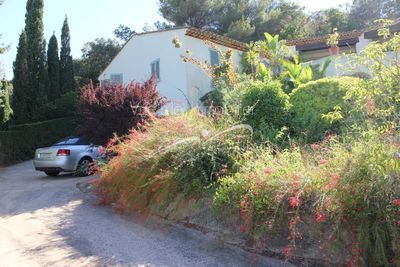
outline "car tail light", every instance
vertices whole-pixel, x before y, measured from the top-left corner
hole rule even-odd
[[[59,149],[57,153],[57,156],[69,156],[70,154],[70,150],[66,149]]]

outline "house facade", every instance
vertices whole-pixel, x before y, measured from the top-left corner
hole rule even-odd
[[[326,71],[326,76],[358,75],[368,75],[368,70],[364,67],[357,64],[351,64],[351,63],[346,55],[354,53],[360,53],[372,42],[380,39],[377,29],[371,29],[369,30],[360,30],[340,33],[338,46],[339,48],[339,54],[333,56],[333,60]],[[321,37],[307,38],[287,41],[287,45],[291,48],[292,52],[295,53],[301,57],[303,61],[308,62],[305,64],[318,64],[322,65],[331,55],[329,48],[330,48],[326,43],[328,36],[319,36]],[[389,28],[391,33],[396,33],[400,32],[400,19],[394,22]],[[395,55],[396,54],[388,52],[386,56],[387,61],[394,59]]]
[[[148,79],[154,74],[158,79],[158,89],[161,95],[167,97],[168,103],[162,112],[172,112],[174,113],[194,107],[201,106],[200,98],[212,90],[211,80],[206,73],[197,66],[190,63],[184,63],[180,55],[185,55],[186,51],[190,51],[194,58],[210,64],[219,64],[219,60],[218,53],[204,42],[207,41],[211,42],[218,46],[223,52],[229,49],[233,50],[233,57],[235,66],[239,67],[240,55],[246,48],[245,44],[235,40],[212,33],[193,28],[182,27],[167,30],[137,34],[132,37],[125,45],[120,52],[109,65],[101,74],[99,78],[101,84],[108,82],[120,84],[125,84],[135,81],[143,81]],[[173,38],[178,38],[182,45],[178,49],[173,43]]]

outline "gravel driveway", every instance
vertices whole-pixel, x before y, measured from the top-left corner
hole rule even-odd
[[[216,241],[198,232],[175,226],[171,226],[158,222],[143,222],[134,218],[115,214],[110,207],[99,207],[93,194],[84,194],[76,189],[76,183],[94,178],[78,178],[66,175],[55,178],[49,178],[42,174],[33,170],[32,161],[13,166],[0,169],[0,266],[113,266],[117,265],[124,266],[288,266],[282,262],[267,258],[255,256],[236,248],[228,247],[221,249]]]

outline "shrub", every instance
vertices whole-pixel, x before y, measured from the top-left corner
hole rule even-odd
[[[248,87],[242,98],[241,109],[244,114],[244,121],[253,127],[255,131],[255,138],[259,141],[264,141],[268,140],[274,142],[280,141],[282,137],[281,135],[284,128],[286,126],[290,109],[289,97],[284,93],[279,82],[269,82],[265,83],[259,82],[251,82]]]
[[[74,118],[62,118],[60,119],[52,120],[30,124],[18,125],[9,126],[9,131],[0,131],[0,165],[9,164],[20,161],[31,159],[33,158],[35,149],[48,146],[62,138],[73,134],[76,125]]]
[[[284,251],[288,255],[297,251],[300,255],[305,255],[304,250],[319,248],[321,255],[334,248],[338,248],[337,255],[343,253],[343,262],[354,266],[362,266],[366,264],[373,266],[387,266],[400,258],[400,217],[400,188],[397,183],[400,176],[400,162],[398,152],[399,143],[394,143],[392,138],[381,137],[374,133],[366,133],[363,138],[342,144],[333,140],[311,145],[308,149],[301,150],[297,148],[280,152],[263,149],[247,154],[237,174],[220,178],[221,187],[217,189],[214,200],[216,210],[223,218],[232,214],[240,214],[241,230],[257,240],[277,240],[276,237],[286,234],[278,244],[287,239],[287,246]],[[338,264],[338,258],[326,259]],[[281,229],[285,224],[287,229]]]
[[[108,148],[118,154],[102,170],[101,180],[98,185],[99,192],[105,203],[115,202],[122,211],[143,211],[152,203],[168,202],[179,193],[193,196],[205,192],[205,188],[216,182],[220,176],[232,173],[236,167],[235,158],[239,153],[241,148],[246,142],[246,137],[226,138],[233,133],[241,132],[241,129],[220,133],[217,137],[218,131],[209,120],[193,111],[189,114],[167,117],[159,119],[153,118],[151,124],[143,126],[140,130],[132,130],[123,142],[122,142]]]
[[[350,109],[350,101],[343,100],[347,92],[360,86],[361,80],[357,78],[344,77],[338,78],[325,78],[317,81],[313,81],[300,86],[290,94],[290,101],[292,105],[293,115],[290,122],[290,126],[294,136],[309,143],[319,141],[328,133],[339,133],[341,122],[348,117]]]
[[[156,88],[157,84],[157,79],[154,77],[143,83],[133,82],[125,86],[108,84],[105,87],[95,86],[91,83],[82,89],[79,104],[79,111],[82,117],[79,124],[78,133],[86,136],[93,142],[103,144],[115,134],[120,135],[127,134],[130,129],[139,123],[143,123],[147,118],[149,112],[157,112],[165,103],[165,99],[161,97]]]
[[[73,117],[77,115],[76,112],[78,101],[78,95],[76,91],[71,91],[64,94],[53,102],[45,102],[37,111],[34,115],[33,120],[36,121],[40,121],[67,117]]]

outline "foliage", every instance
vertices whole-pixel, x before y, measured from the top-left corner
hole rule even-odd
[[[225,80],[231,87],[238,82],[238,76],[236,72],[234,63],[233,58],[233,51],[230,49],[223,51],[219,46],[212,42],[208,41],[203,41],[207,46],[215,50],[218,54],[219,61],[220,61],[218,65],[212,65],[207,61],[203,61],[193,56],[191,51],[187,50],[185,54],[181,55],[181,57],[185,63],[189,63],[193,64],[201,69],[213,80],[220,79]],[[182,42],[175,36],[172,41],[176,48],[182,47]]]
[[[349,23],[350,27],[355,28],[365,28],[375,26],[375,21],[378,19],[398,19],[400,16],[400,6],[398,1],[386,0],[355,0],[350,8],[349,17]]]
[[[349,14],[345,10],[338,8],[327,8],[329,9],[320,10],[313,13],[310,17],[310,22],[304,27],[307,27],[309,32],[313,35],[318,36],[324,35],[332,33],[334,29],[338,29],[341,31],[346,31],[351,30],[349,23]]]
[[[10,99],[12,95],[12,84],[6,81],[0,81],[0,129],[2,129],[7,128],[8,124],[11,119],[13,112],[10,105]]]
[[[301,64],[298,57],[294,55],[293,60],[293,62],[288,60],[283,61],[282,64],[283,68],[285,72],[282,74],[285,86],[285,92],[287,93],[291,93],[293,89],[297,88],[299,85],[304,84],[314,79],[313,68],[311,68],[311,66]]]
[[[259,52],[260,56],[266,57],[268,60],[268,64],[272,71],[273,77],[277,77],[281,72],[281,64],[285,61],[285,57],[289,55],[288,47],[285,45],[285,41],[279,39],[279,35],[272,36],[272,35],[266,32],[265,34],[265,40],[259,41],[258,44]]]
[[[77,117],[76,111],[78,106],[78,101],[79,99],[77,91],[71,91],[62,95],[54,101],[50,102],[46,102],[41,105],[37,110],[32,120],[35,121],[41,121],[54,119],[66,117]]]
[[[337,31],[337,29],[335,29],[334,28],[333,33],[329,34],[326,42],[328,46],[333,47],[337,47],[339,42],[340,35]]]
[[[294,136],[307,142],[315,142],[321,140],[326,134],[339,132],[341,123],[349,116],[350,108],[349,100],[345,100],[346,93],[353,88],[359,88],[361,85],[361,80],[357,78],[345,77],[339,78],[326,78],[310,82],[300,86],[290,94],[290,101],[292,105],[293,115],[290,121],[290,126]],[[339,108],[342,110],[341,115],[332,120],[327,116]]]
[[[11,164],[19,161],[28,160],[33,158],[35,149],[48,146],[60,139],[72,134],[75,128],[75,122],[73,118],[62,118],[59,119],[35,123],[33,124],[16,125],[10,126],[8,131],[0,131],[0,165]]]
[[[264,32],[268,32],[273,35],[278,34],[285,39],[292,39],[310,36],[318,36],[331,33],[335,28],[342,32],[371,27],[377,19],[397,19],[400,15],[400,6],[396,0],[359,0],[353,1],[344,8],[330,8],[321,10],[308,14],[303,6],[284,0],[238,0],[234,1],[228,0],[204,0],[200,1],[192,0],[159,0],[159,11],[164,18],[178,26],[191,26],[216,32],[246,42],[260,40],[263,36]]]
[[[311,64],[310,66],[313,72],[313,79],[316,80],[321,79],[325,77],[325,74],[329,66],[332,62],[332,58],[330,57],[325,60],[325,61],[322,65],[322,66],[319,64]]]
[[[14,111],[14,121],[17,123],[27,122],[32,115],[32,104],[29,93],[29,80],[27,58],[27,43],[26,34],[24,30],[20,35],[16,58],[13,68],[14,70],[14,74],[13,85],[14,91],[12,99],[12,108]]]
[[[279,234],[287,233],[287,247],[283,250],[288,258],[298,250],[300,255],[305,247],[319,247],[319,253],[326,255],[327,250],[334,249],[336,243],[343,260],[337,258],[325,259],[338,264],[349,264],[354,267],[367,263],[376,266],[388,265],[400,256],[399,231],[400,188],[397,182],[400,172],[400,162],[395,155],[398,144],[393,143],[387,138],[379,136],[375,133],[369,133],[357,140],[350,140],[343,145],[333,140],[311,145],[311,149],[296,149],[281,151],[273,151],[267,148],[257,150],[251,153],[247,153],[238,172],[234,175],[221,178],[221,186],[217,190],[214,197],[216,210],[223,218],[232,214],[240,214],[240,230],[257,240],[274,240]],[[288,225],[287,230],[282,229],[283,225]]]
[[[43,16],[43,0],[28,0],[26,6],[25,30],[21,33],[19,41],[16,59],[14,63],[14,78],[13,83],[15,91],[13,105],[13,109],[15,112],[15,119],[17,123],[29,122],[32,118],[36,110],[46,93],[48,82],[46,62],[44,51]]]
[[[279,82],[275,82],[273,81],[265,83],[256,81],[251,83],[244,94],[242,99],[241,108],[242,112],[245,112],[244,119],[245,122],[254,128],[256,141],[271,141],[275,143],[282,140],[290,110],[289,98],[283,91]]]
[[[50,39],[47,52],[47,59],[48,73],[50,85],[48,96],[48,101],[53,101],[57,99],[60,95],[60,64],[58,44],[56,36],[55,37],[54,33]]]
[[[32,118],[34,117],[37,111],[37,109],[48,102],[50,90],[50,82],[48,74],[47,58],[46,51],[47,46],[45,40],[43,40],[42,47],[42,51],[40,59],[40,62],[44,62],[42,63],[39,69],[39,86],[36,90],[36,95],[34,111]]]
[[[230,25],[227,32],[227,36],[237,40],[248,41],[250,41],[252,36],[255,32],[255,26],[251,24],[250,18],[242,17],[241,19],[233,22]]]
[[[255,79],[259,79],[261,76],[261,80],[271,77],[275,78],[279,77],[282,73],[283,69],[283,64],[289,61],[288,58],[292,56],[289,50],[289,46],[286,46],[285,41],[279,39],[279,35],[272,35],[268,33],[264,33],[265,39],[249,44],[245,53],[243,54],[241,62],[242,67],[245,73],[251,73]],[[299,64],[298,62],[295,64]]]
[[[74,72],[73,59],[71,55],[70,38],[70,33],[67,16],[65,18],[62,29],[61,39],[60,62],[60,84],[61,94],[64,94],[68,92],[76,90],[76,86],[74,78]]]
[[[157,112],[165,103],[165,99],[161,97],[157,89],[157,79],[154,77],[143,83],[133,82],[127,85],[120,85],[108,84],[103,87],[91,83],[86,87],[82,88],[79,104],[79,112],[82,116],[78,130],[79,134],[87,136],[93,143],[104,144],[115,134],[122,135],[127,134],[132,127],[142,123],[147,120],[149,112]]]
[[[89,79],[96,83],[98,82],[98,78],[101,73],[115,57],[121,48],[117,41],[109,39],[102,39],[97,39],[91,42],[85,43],[84,47],[82,50],[82,58],[74,61],[75,71],[81,86],[89,83]]]
[[[258,40],[263,36],[264,32],[269,32],[274,34],[281,33],[282,38],[293,38],[298,37],[303,34],[302,27],[306,22],[307,18],[303,8],[297,4],[279,0],[275,1],[261,0],[254,1],[246,0],[233,1],[225,0],[210,1],[208,0],[199,1],[165,0],[160,0],[160,12],[164,18],[178,26],[191,26],[203,29],[212,30],[218,33],[223,34],[244,41]]]
[[[190,195],[200,194],[220,177],[229,173],[235,169],[235,158],[246,143],[246,137],[247,131],[240,128],[236,130],[218,132],[209,119],[199,114],[196,109],[187,114],[158,118],[153,117],[150,122],[130,131],[129,135],[123,138],[123,143],[113,139],[110,143],[116,143],[107,149],[117,154],[101,171],[101,178],[98,184],[99,191],[105,203],[115,202],[119,212],[139,211],[144,213],[151,203],[165,203],[172,200],[179,192]],[[238,136],[243,131],[243,135]]]
[[[114,35],[119,39],[124,42],[127,42],[136,32],[127,26],[121,24],[118,28],[114,30]]]
[[[355,63],[368,68],[370,73],[371,78],[366,80],[362,87],[355,88],[347,93],[347,98],[355,97],[359,100],[356,103],[356,108],[364,113],[364,119],[372,123],[372,127],[378,127],[382,129],[398,128],[400,124],[400,98],[399,87],[400,75],[399,71],[400,61],[400,34],[391,34],[388,28],[385,27],[379,30],[379,34],[388,41],[382,42],[376,41],[369,44],[365,50],[359,55],[354,55]],[[385,26],[390,25],[389,21],[381,21]],[[389,58],[391,55],[392,59]]]

